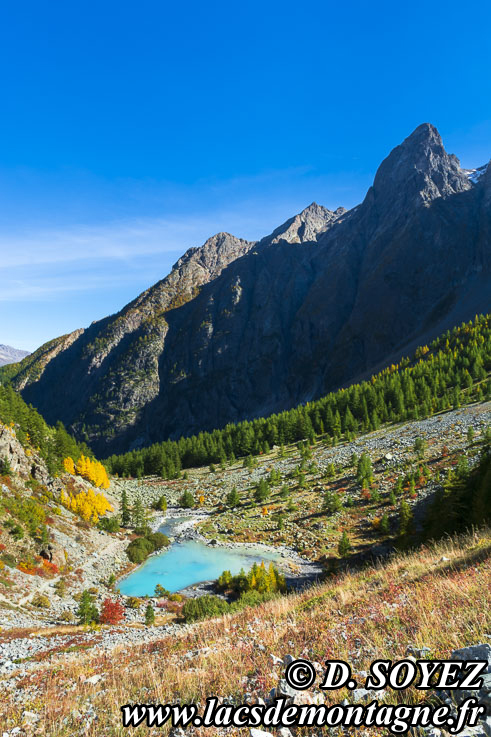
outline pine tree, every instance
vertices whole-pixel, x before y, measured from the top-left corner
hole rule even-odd
[[[155,509],[164,513],[167,511],[167,500],[165,496],[166,495],[161,495],[160,497],[154,505]]]
[[[121,500],[121,526],[126,528],[130,526],[131,522],[131,517],[130,510],[128,504],[127,491],[123,489]]]
[[[342,502],[340,496],[330,490],[325,492],[323,500],[323,507],[330,516],[334,514],[342,509]]]
[[[187,508],[191,508],[195,506],[195,503],[194,498],[192,494],[189,490],[186,490],[181,496],[179,500],[179,505],[182,507]]]
[[[270,491],[268,483],[264,478],[261,478],[257,485],[256,490],[254,496],[255,501],[260,504],[264,502],[268,499],[270,495]]]
[[[290,490],[288,486],[287,485],[283,485],[280,492],[279,493],[280,498],[284,500],[288,498],[290,495]]]
[[[154,592],[156,597],[161,598],[170,596],[170,592],[166,589],[160,584],[158,582],[155,587]]]
[[[99,614],[97,608],[94,603],[94,600],[88,590],[83,590],[77,611],[77,616],[78,614],[80,624],[89,624],[93,622],[97,622],[99,618]]]
[[[238,506],[240,499],[238,492],[235,486],[231,489],[231,490],[227,496],[226,500],[227,504],[230,508],[234,508]]]
[[[370,458],[367,453],[362,453],[358,461],[357,468],[357,480],[362,486],[362,488],[367,488],[372,483],[373,479],[373,475],[372,466]]]
[[[142,502],[140,498],[137,498],[133,507],[132,514],[132,521],[131,519],[132,527],[136,530],[143,530],[145,523],[145,514]]]
[[[413,514],[410,506],[406,500],[402,500],[400,505],[399,516],[399,533],[402,538],[410,534],[412,530],[413,518]]]
[[[348,536],[346,531],[344,531],[339,541],[338,546],[338,552],[341,557],[345,557],[350,551],[352,547]]]
[[[146,608],[145,613],[145,623],[148,627],[149,626],[153,625],[155,622],[155,612],[151,604],[149,603]]]
[[[381,532],[385,535],[388,535],[390,531],[389,519],[387,514],[384,514],[381,519],[380,522],[379,528]]]
[[[334,463],[330,462],[327,466],[326,468],[325,475],[326,478],[331,478],[335,477],[336,473],[336,469],[335,468]]]
[[[414,450],[417,455],[418,458],[421,459],[425,456],[424,455],[427,445],[426,441],[422,438],[418,436],[415,440],[414,445]]]

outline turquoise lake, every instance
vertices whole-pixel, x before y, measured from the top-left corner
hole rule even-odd
[[[199,582],[216,579],[225,570],[230,570],[234,576],[243,568],[247,571],[255,562],[259,563],[264,559],[266,566],[270,561],[275,562],[281,560],[281,556],[271,551],[263,552],[252,546],[234,548],[214,547],[195,540],[186,540],[181,542],[176,542],[160,554],[151,557],[127,577],[119,582],[118,587],[121,593],[130,596],[154,595],[155,585],[160,584],[171,592],[175,592]],[[172,537],[175,526],[183,522],[182,517],[179,521],[169,520],[159,530]]]

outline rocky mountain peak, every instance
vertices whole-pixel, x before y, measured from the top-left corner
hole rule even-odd
[[[242,239],[225,232],[220,232],[207,239],[203,245],[199,247],[193,247],[187,250],[183,256],[177,261],[172,270],[180,272],[185,268],[186,272],[189,268],[197,267],[205,270],[210,278],[214,278],[232,261],[248,252],[255,242]]]
[[[345,208],[339,207],[334,212],[323,206],[313,202],[301,212],[281,225],[266,239],[269,243],[274,244],[283,241],[291,243],[301,243],[317,240],[320,234],[326,231],[336,219],[346,212]]]
[[[385,202],[386,206],[393,207],[395,202],[402,208],[417,203],[428,205],[432,200],[467,190],[472,186],[457,157],[446,152],[439,132],[432,124],[424,123],[416,128],[401,144],[395,147],[379,167],[374,180],[373,191],[377,200]]]

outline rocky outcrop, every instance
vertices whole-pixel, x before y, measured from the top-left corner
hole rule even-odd
[[[491,302],[491,167],[481,169],[478,176],[462,169],[456,156],[447,154],[436,128],[424,123],[383,161],[363,202],[349,211],[331,211],[314,203],[257,243],[250,243],[221,232],[198,249],[190,249],[175,265],[169,275],[117,314],[93,324],[47,363],[42,374],[22,385],[23,363],[15,380],[25,395],[51,423],[59,419],[103,455],[159,440],[179,436],[278,411],[312,399],[381,368],[454,325],[488,310]]]
[[[46,467],[43,461],[36,455],[32,453],[28,455],[16,436],[15,428],[0,423],[0,460],[7,462],[8,466],[12,472],[18,474],[21,478],[26,479],[31,477],[42,483],[46,483],[48,479],[48,475]]]

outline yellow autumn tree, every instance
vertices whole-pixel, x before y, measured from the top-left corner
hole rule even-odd
[[[79,475],[92,483],[96,487],[105,489],[109,488],[110,482],[105,467],[99,462],[83,455],[82,454],[75,465],[73,461],[70,457],[64,459],[63,464],[66,471],[74,475]]]
[[[76,474],[82,477],[86,476],[87,469],[86,458],[84,455],[81,455],[76,464],[75,467]]]
[[[65,471],[70,474],[75,475],[75,465],[73,459],[70,457],[68,457],[63,460],[63,466]]]
[[[87,522],[94,524],[98,522],[100,517],[113,509],[109,502],[103,494],[92,489],[82,490],[75,494],[68,493],[62,490],[60,496],[60,501],[63,506],[78,515]]]

